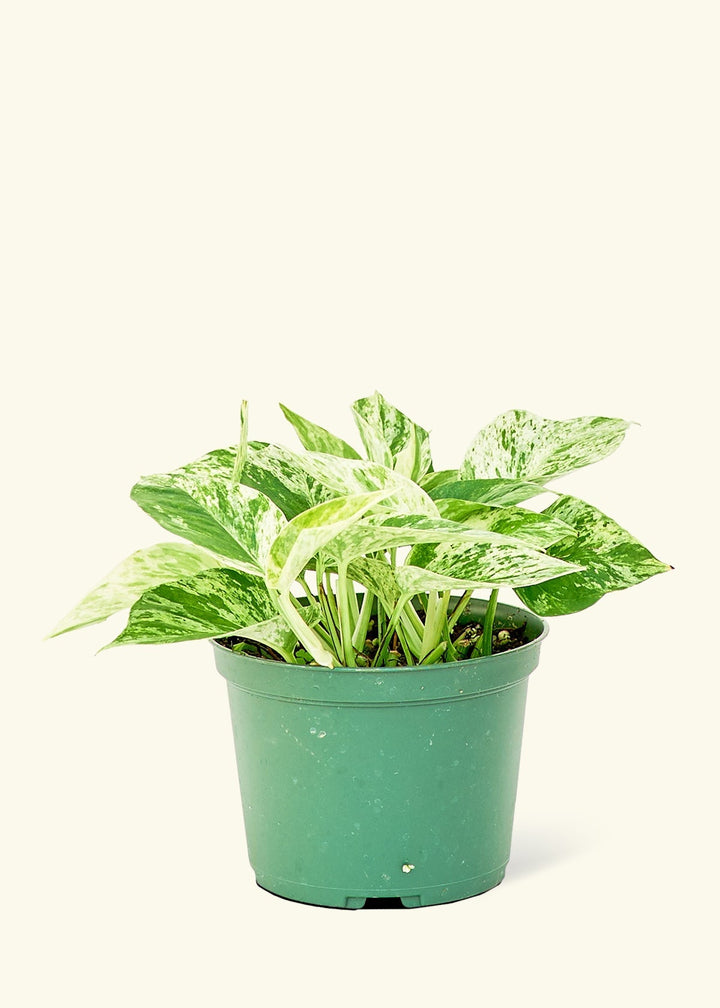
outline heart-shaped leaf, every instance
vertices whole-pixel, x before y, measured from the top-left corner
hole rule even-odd
[[[670,570],[670,566],[658,560],[633,536],[602,512],[576,497],[564,495],[542,512],[573,527],[576,535],[549,549],[554,555],[564,560],[581,565],[583,570],[542,584],[515,587],[516,593],[527,607],[542,616],[564,615],[582,610],[592,605],[609,592],[633,586],[656,574]]]
[[[465,588],[513,586],[533,584],[580,570],[578,565],[523,546],[490,543],[421,545],[413,548],[408,558],[408,565],[423,568],[435,574],[462,582]],[[398,568],[398,577],[402,586],[399,573],[404,568]],[[458,584],[448,587],[462,587]]]
[[[232,482],[231,478],[236,459],[232,451],[215,452],[173,472],[143,477],[132,489],[131,498],[165,529],[235,562],[243,569],[252,573],[262,572],[270,545],[286,522],[280,510],[266,495],[241,484]]]
[[[431,497],[436,501],[447,499],[456,499],[497,506],[518,504],[548,491],[542,484],[512,479],[463,479],[456,481],[445,482],[429,491]]]
[[[606,457],[620,445],[630,424],[623,419],[591,416],[585,416],[563,421],[553,421],[522,410],[513,410],[502,414],[479,432],[469,447],[460,470],[461,479],[509,478],[545,482]]]
[[[383,490],[372,493],[346,496],[327,501],[300,514],[286,525],[276,538],[269,551],[266,567],[266,578],[268,586],[281,593],[287,593],[295,580],[305,569],[309,561],[331,540],[358,521],[366,511],[384,497]]]
[[[394,470],[416,482],[433,468],[428,433],[385,399],[378,391],[371,396],[355,401],[352,406],[353,414],[368,455],[369,459]]]
[[[162,543],[138,550],[111,570],[107,576],[66,615],[48,636],[53,637],[78,628],[100,622],[117,612],[129,607],[148,589],[168,581],[174,581],[220,565],[219,561],[208,552],[195,546],[182,543]]]
[[[439,511],[444,518],[472,529],[485,529],[521,541],[537,549],[545,549],[562,540],[575,535],[574,529],[564,522],[545,513],[534,512],[518,507],[496,507],[453,499],[444,499],[437,502]]]
[[[127,644],[154,644],[220,637],[235,633],[240,629],[271,618],[277,611],[263,580],[259,577],[234,569],[220,568],[201,572],[193,577],[162,584],[145,592],[131,608],[127,627],[106,648]]]

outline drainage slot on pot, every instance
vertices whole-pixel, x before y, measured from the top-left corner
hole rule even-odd
[[[374,898],[367,898],[364,905],[363,909],[376,909],[405,908],[401,898],[402,897],[378,897]]]

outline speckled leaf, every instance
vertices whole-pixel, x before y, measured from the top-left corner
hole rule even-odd
[[[437,515],[437,509],[428,495],[412,481],[377,463],[344,458],[320,452],[295,453],[279,446],[251,443],[242,476],[243,482],[258,489],[274,500],[289,519],[318,504],[338,497],[384,489],[388,491],[385,502],[389,506],[405,512]]]
[[[325,552],[335,560],[346,564],[359,557],[382,550],[421,543],[458,542],[515,542],[497,531],[479,526],[472,527],[452,521],[416,515],[392,517],[381,523],[365,521],[356,523],[328,542],[324,548]]]
[[[437,502],[440,513],[443,517],[472,529],[483,529],[501,534],[523,542],[537,549],[545,549],[562,540],[575,535],[574,530],[564,522],[545,513],[536,513],[520,507],[496,507],[453,499],[445,499]]]
[[[283,615],[278,614],[269,619],[237,630],[235,635],[267,646],[274,650],[288,663],[294,663],[294,651],[299,640]],[[319,621],[321,614],[318,606],[305,607],[304,614],[308,626],[312,627]]]
[[[220,565],[218,560],[203,549],[183,543],[161,543],[137,551],[117,565],[78,605],[66,615],[48,636],[53,637],[78,628],[103,621],[111,615],[132,605],[147,589],[168,581],[174,581]]]
[[[427,473],[418,480],[419,485],[433,498],[436,490],[446,484],[459,481],[459,472],[455,469],[449,469],[447,470],[435,471]]]
[[[464,479],[454,482],[445,482],[429,491],[431,497],[436,501],[443,499],[457,499],[497,506],[517,504],[548,491],[542,484],[514,479]]]
[[[544,482],[604,458],[616,449],[623,439],[630,422],[617,418],[586,416],[563,421],[553,421],[522,410],[513,410],[502,414],[480,431],[469,447],[460,471],[461,479],[506,478]]]
[[[320,452],[351,459],[360,459],[358,452],[342,439],[334,435],[324,428],[315,424],[294,412],[281,403],[280,408],[288,421],[293,425],[304,448],[310,451]]]
[[[227,470],[231,473],[235,463],[235,453],[229,451],[224,455],[215,453],[170,473],[143,477],[132,489],[131,498],[165,529],[236,562],[241,568],[252,573],[259,573],[263,570],[270,544],[287,521],[273,502],[263,494],[244,485],[231,482]]]
[[[561,497],[542,513],[571,525],[576,530],[576,537],[565,541],[551,548],[551,552],[562,559],[582,565],[585,570],[546,583],[528,587],[516,588],[516,592],[526,606],[542,616],[562,615],[582,610],[597,602],[606,593],[635,585],[654,575],[671,569],[668,565],[658,560],[629,533],[606,515],[580,499],[567,495]]]
[[[368,455],[371,460],[393,469],[408,478],[417,481],[432,469],[432,463],[428,432],[412,421],[376,391],[372,396],[355,401],[352,406],[353,414]]]
[[[313,557],[332,539],[359,520],[370,508],[385,496],[383,490],[374,493],[352,495],[325,502],[304,512],[289,522],[276,538],[269,551],[266,567],[266,578],[268,586],[282,593],[288,592],[291,585]]]
[[[379,597],[387,610],[393,609],[399,599],[401,593],[393,568],[385,561],[370,557],[362,557],[348,564],[348,575],[355,581]]]
[[[127,626],[118,637],[105,647],[111,647],[126,644],[144,644],[165,643],[218,637],[236,633],[239,628],[255,624],[272,617],[277,611],[262,579],[239,570],[222,568],[202,572],[192,577],[160,585],[145,592],[131,608]]]
[[[408,558],[408,565],[426,568],[433,573],[464,582],[466,587],[491,587],[529,585],[579,570],[579,566],[524,546],[489,544],[423,545],[413,547]]]

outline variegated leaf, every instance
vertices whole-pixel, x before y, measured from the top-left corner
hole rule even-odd
[[[177,580],[220,565],[219,561],[211,554],[198,547],[182,543],[163,543],[138,550],[119,564],[74,608],[66,615],[48,636],[53,637],[78,628],[100,622],[117,612],[129,607],[148,589],[165,582]]]
[[[356,582],[361,585],[380,598],[388,612],[397,604],[401,593],[395,574],[395,569],[386,561],[370,557],[362,556],[348,565],[348,575]]]
[[[295,429],[304,448],[309,451],[320,452],[351,459],[360,459],[358,452],[342,439],[334,435],[324,428],[315,424],[294,412],[281,403],[280,408],[286,418]]]
[[[542,616],[562,615],[582,610],[597,602],[606,593],[633,586],[656,574],[670,570],[670,566],[658,560],[628,532],[602,512],[576,497],[567,495],[561,497],[542,513],[574,527],[576,538],[566,540],[550,549],[556,557],[584,566],[582,571],[542,584],[517,588],[516,592],[526,606]]]
[[[436,574],[464,582],[466,587],[481,587],[522,586],[540,582],[579,570],[579,566],[524,546],[488,543],[454,545],[421,545],[413,547],[408,558],[408,565],[425,568]],[[403,583],[398,572],[398,580]]]
[[[445,484],[457,482],[460,479],[458,470],[454,469],[447,469],[449,470],[432,471],[421,477],[418,481],[419,485],[432,497],[437,489]]]
[[[235,633],[240,629],[271,618],[277,611],[262,578],[234,569],[220,568],[201,572],[193,577],[160,585],[145,592],[131,608],[127,627],[106,648],[126,644],[143,644],[166,643],[220,637]]]
[[[235,635],[264,645],[275,651],[288,663],[294,663],[294,652],[298,639],[284,616],[279,613],[269,619],[235,630]],[[311,627],[317,623],[321,616],[319,607],[315,606],[305,607],[304,613],[307,624]]]
[[[144,477],[132,488],[131,498],[165,529],[236,562],[239,567],[252,573],[259,573],[263,570],[270,544],[287,521],[279,509],[266,495],[241,484],[233,483],[229,477],[236,462],[233,454],[229,451],[224,454],[217,452],[172,472]]]
[[[300,514],[286,525],[276,538],[269,551],[266,567],[266,578],[268,586],[283,594],[288,592],[293,582],[303,571],[309,562],[330,540],[355,523],[375,504],[385,496],[384,490],[371,493],[340,497],[316,506]]]
[[[563,421],[553,421],[522,410],[513,410],[502,414],[480,431],[469,447],[460,471],[461,479],[505,478],[544,482],[604,458],[616,449],[623,439],[630,422],[617,418],[586,416]]]
[[[353,414],[368,455],[369,459],[395,470],[405,477],[417,481],[432,469],[432,463],[428,432],[413,422],[404,414],[385,399],[378,391],[371,396],[355,401],[352,406]]]
[[[537,549],[545,549],[562,540],[576,536],[573,528],[564,522],[545,513],[536,513],[520,507],[496,507],[453,499],[444,499],[437,502],[440,513],[443,517],[472,529],[483,529],[519,540]]]
[[[243,482],[259,490],[275,501],[289,519],[318,504],[342,496],[370,492],[381,489],[386,490],[385,504],[396,510],[437,516],[437,510],[432,500],[416,483],[377,463],[345,458],[318,452],[295,453],[279,446],[251,443],[242,476]]]
[[[451,521],[417,515],[393,517],[379,523],[365,520],[352,525],[326,544],[324,550],[329,556],[341,563],[347,564],[357,558],[382,550],[421,543],[458,542],[515,542],[507,536],[481,526],[470,527]]]
[[[453,482],[444,482],[428,492],[435,502],[442,499],[456,499],[497,506],[518,504],[548,491],[542,484],[514,479],[464,479]]]

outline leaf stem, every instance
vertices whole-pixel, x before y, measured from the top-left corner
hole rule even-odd
[[[492,634],[498,599],[499,589],[495,587],[492,591],[487,604],[485,619],[483,624],[482,647],[481,652],[483,656],[489,656],[492,652]]]
[[[353,647],[358,651],[362,651],[364,647],[372,612],[375,596],[370,590],[366,589],[359,615],[352,638]]]
[[[451,631],[464,611],[473,594],[473,589],[464,592],[464,593],[453,609],[447,621],[448,630]]]
[[[355,655],[352,644],[353,629],[348,589],[347,572],[347,566],[339,564],[337,579],[337,607],[339,611],[340,629],[340,636],[343,656],[346,666],[350,668],[356,667]]]

